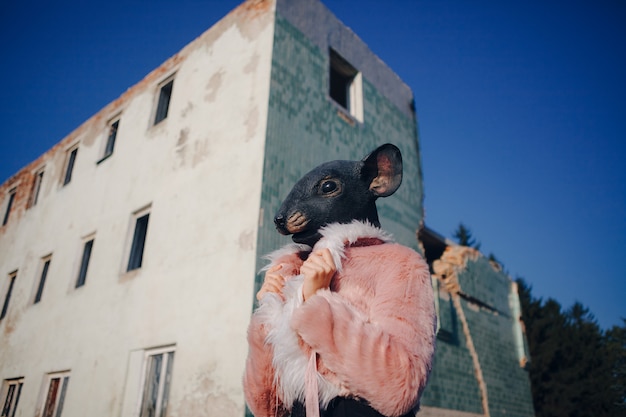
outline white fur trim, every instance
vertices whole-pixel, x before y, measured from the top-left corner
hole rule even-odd
[[[381,229],[372,225],[368,222],[363,222],[356,220],[348,224],[332,223],[320,229],[320,233],[322,237],[315,245],[313,250],[317,250],[326,248],[330,250],[334,261],[338,271],[342,272],[342,263],[345,256],[345,248],[362,238],[376,238],[388,243],[393,240],[392,236],[388,233]]]
[[[303,244],[292,243],[284,246],[279,249],[272,252],[263,257],[271,262],[260,270],[261,272],[267,270],[274,265],[276,260],[284,256],[296,253],[303,252],[311,252],[311,247],[307,245]]]
[[[333,256],[336,267],[341,273],[342,267],[342,262],[345,257],[344,253],[346,245],[353,244],[361,238],[376,238],[386,242],[392,242],[393,238],[391,234],[367,222],[355,220],[351,223],[346,224],[336,223],[332,223],[321,228],[320,233],[322,236],[312,249],[309,245],[302,244],[290,243],[277,250],[276,250],[263,257],[271,262],[260,271],[264,271],[273,266],[276,260],[283,256],[301,252],[310,252],[313,250],[328,248]]]
[[[284,304],[278,295],[268,292],[262,299],[257,313],[263,322],[268,325],[269,329],[266,341],[274,347],[273,365],[276,371],[279,394],[283,402],[289,406],[297,400],[304,403],[305,395],[305,378],[308,359],[300,348],[297,335],[291,328],[290,323],[293,313],[302,303],[302,299],[299,295],[302,287],[303,276],[299,275],[288,280],[283,291],[285,300]],[[326,408],[330,401],[340,394],[340,389],[324,379],[321,375],[317,373],[319,400],[322,408]]]

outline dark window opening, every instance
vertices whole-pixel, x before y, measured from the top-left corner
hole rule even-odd
[[[64,377],[58,377],[52,378],[51,377],[42,417],[60,417],[63,409],[64,401],[69,381],[69,375]]]
[[[430,268],[430,272],[433,273],[432,265],[434,261],[440,259],[448,245],[443,237],[426,227],[424,227],[419,231],[418,238],[421,243],[425,253],[424,254],[426,260]]]
[[[6,316],[11,296],[12,291],[16,278],[17,274],[14,274],[10,276],[9,288],[8,286],[8,288],[0,315],[0,320],[4,318]]]
[[[2,408],[2,412],[1,417],[15,417],[16,413],[16,409],[18,404],[21,393],[23,383],[23,379],[9,380],[5,399],[4,404]]]
[[[437,338],[451,344],[458,345],[457,316],[451,297],[441,297],[439,284],[435,284],[435,292],[438,324]],[[421,243],[424,250],[424,256],[432,275],[434,273],[433,264],[436,260],[440,259],[448,246],[445,238],[427,227],[419,229],[418,238]]]
[[[109,133],[106,144],[104,153],[103,158],[106,157],[110,156],[113,152],[115,144],[117,134],[119,126],[119,120],[116,121],[110,125]]]
[[[167,118],[174,80],[171,80],[161,87],[159,94],[159,98],[154,121],[155,125]]]
[[[77,156],[78,148],[74,148],[69,154],[67,164],[65,176],[63,184],[64,185],[68,184],[71,180],[74,166],[75,162]]]
[[[40,192],[41,186],[43,179],[44,173],[43,169],[35,174],[35,180],[34,182],[30,200],[30,206],[33,206],[37,204],[38,198]]]
[[[140,268],[142,264],[143,255],[148,224],[149,217],[149,213],[137,218],[136,222],[133,239],[127,269],[129,271]]]
[[[94,241],[93,238],[85,243],[81,260],[80,268],[76,284],[76,288],[80,287],[84,285],[86,280],[87,271],[91,254]]]
[[[162,416],[166,416],[169,396],[169,388],[171,384],[171,378],[174,356],[174,351],[149,356],[147,364],[141,406],[140,417],[147,417]]]
[[[3,226],[7,224],[8,220],[11,210],[12,206],[16,193],[16,189],[12,189],[9,194],[9,198],[6,209],[2,224]]]
[[[34,300],[34,304],[40,302],[42,295],[47,275],[51,259],[47,259],[44,264],[43,266],[41,275],[36,295]]]
[[[350,104],[351,100],[350,93],[352,83],[358,71],[335,51],[331,49],[330,52],[330,71],[329,96],[338,104],[350,111]]]

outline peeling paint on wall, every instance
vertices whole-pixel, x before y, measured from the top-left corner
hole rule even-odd
[[[237,17],[236,22],[238,28],[244,38],[251,40],[255,39],[259,33],[264,29],[267,24],[271,23],[273,16],[271,10],[274,4],[274,0],[248,0],[233,11],[234,15]]]
[[[222,84],[224,74],[224,70],[220,69],[219,71],[212,75],[208,82],[206,86],[206,90],[207,92],[205,96],[205,102],[214,102],[216,98],[218,92]]]
[[[192,168],[194,168],[208,157],[210,156],[210,150],[209,139],[205,139],[196,141],[194,143],[194,147],[192,161]]]
[[[192,416],[196,417],[223,416],[234,416],[243,415],[244,411],[243,406],[232,400],[219,382],[215,380],[212,370],[210,370],[196,374],[187,391],[182,398],[180,404],[175,404],[171,413],[167,413],[173,417],[179,417]]]
[[[254,232],[251,230],[246,230],[241,233],[239,237],[238,244],[241,249],[245,251],[249,251],[254,249],[254,245],[255,241],[254,236]]]
[[[244,72],[245,74],[249,74],[255,72],[260,60],[260,57],[258,53],[254,53],[251,57],[249,61],[244,67]]]
[[[257,131],[257,127],[259,123],[259,112],[257,106],[251,108],[249,112],[245,122],[246,128],[246,133],[245,142],[248,142],[253,139]]]
[[[175,150],[177,158],[179,161],[179,166],[184,166],[186,162],[186,157],[187,143],[189,135],[189,128],[185,128],[180,130],[178,139],[176,145]]]
[[[192,102],[188,102],[186,106],[181,112],[181,117],[184,118],[193,110],[194,106]]]

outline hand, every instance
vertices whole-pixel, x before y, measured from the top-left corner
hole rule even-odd
[[[278,294],[281,298],[285,298],[282,295],[282,289],[285,284],[285,277],[277,272],[282,268],[282,264],[272,266],[267,272],[266,272],[263,285],[256,295],[257,300],[261,300],[261,299],[265,293],[274,293]]]
[[[303,297],[305,301],[320,289],[329,287],[332,278],[337,270],[332,255],[328,249],[323,249],[310,254],[308,258],[303,264],[300,269],[300,273],[304,276],[303,293]]]

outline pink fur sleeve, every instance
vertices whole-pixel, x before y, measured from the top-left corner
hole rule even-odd
[[[248,340],[249,350],[245,368],[243,384],[246,402],[255,417],[279,417],[287,415],[288,411],[281,402],[276,391],[275,371],[272,363],[273,357],[273,351],[271,345],[266,341],[267,331],[259,314],[255,313],[252,317],[248,328]],[[302,261],[296,253],[287,253],[276,256],[268,267],[278,264],[284,265],[280,273],[287,277],[297,274]]]
[[[277,397],[274,382],[274,370],[272,364],[272,351],[270,346],[265,342],[266,330],[257,317],[253,315],[248,330],[248,337],[249,351],[245,369],[243,385],[246,402],[255,417],[268,417],[281,416],[287,413]],[[281,411],[276,412],[277,408]]]
[[[317,352],[323,365],[333,373],[350,393],[368,401],[373,407],[386,416],[399,416],[416,406],[429,374],[434,353],[435,319],[433,295],[428,267],[418,254],[410,249],[394,244],[381,245],[374,262],[371,257],[359,266],[353,266],[351,274],[365,274],[373,277],[372,299],[366,300],[367,312],[358,309],[339,293],[323,289],[308,300],[293,314],[292,326],[304,341]]]

